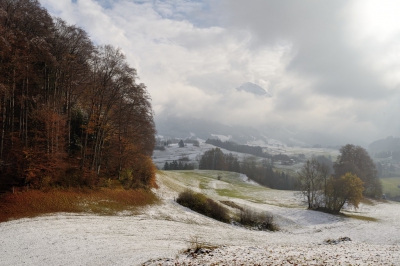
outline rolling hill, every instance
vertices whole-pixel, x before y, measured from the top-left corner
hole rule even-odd
[[[335,216],[324,213],[306,210],[295,192],[272,190],[247,181],[246,177],[235,173],[199,170],[195,171],[158,172],[157,181],[160,187],[155,193],[160,197],[161,203],[134,213],[122,212],[116,216],[99,216],[88,214],[74,214],[60,213],[52,215],[12,221],[0,224],[0,249],[1,265],[42,264],[53,265],[57,264],[80,265],[164,265],[189,264],[193,265],[228,264],[249,264],[290,265],[289,262],[301,265],[313,265],[317,264],[330,265],[346,264],[367,265],[397,265],[400,261],[400,226],[398,222],[400,211],[400,204],[391,202],[377,202],[363,203],[358,210],[346,209],[343,216]],[[245,206],[272,214],[280,230],[276,232],[255,231],[229,224],[218,222],[181,206],[174,201],[180,191],[188,188],[201,192],[217,201],[228,200],[241,206]],[[191,256],[182,252],[192,244],[194,239],[200,243],[207,243],[218,248],[207,253]],[[326,240],[337,240],[347,236],[352,240],[333,244]]]

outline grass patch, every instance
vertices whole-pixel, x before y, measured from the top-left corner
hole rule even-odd
[[[215,190],[219,196],[222,196],[231,197],[244,199],[244,198],[241,194],[241,193],[236,190],[232,189],[215,189]]]
[[[372,217],[358,215],[350,214],[342,214],[346,217],[355,219],[365,221],[367,221],[376,222],[380,220]]]
[[[240,206],[234,202],[230,201],[219,201],[222,203],[232,208],[238,209],[239,210],[243,210],[243,207]]]
[[[32,190],[25,192],[21,192],[2,195],[0,199],[0,222],[27,217],[33,217],[45,214],[60,212],[81,213],[92,213],[102,215],[113,215],[126,210],[133,211],[138,207],[156,203],[158,200],[156,196],[149,191],[143,190],[135,190],[113,189],[104,188],[96,190],[54,190],[46,191]]]
[[[373,206],[374,204],[374,203],[371,199],[364,197],[363,197],[361,201],[361,203],[365,204],[366,205]]]
[[[161,179],[162,184],[166,186],[172,190],[179,191],[184,189],[186,187],[180,182],[179,182],[175,176],[176,173],[172,172],[174,171],[169,171],[168,173],[163,171],[164,172],[159,171],[159,177],[163,177]],[[160,178],[158,178],[158,182],[160,182]]]
[[[208,178],[197,173],[189,170],[185,170],[181,171],[169,171],[174,173],[174,178],[178,179],[179,181],[180,182],[187,186],[197,187],[203,189],[207,188],[207,183],[208,185],[209,180]]]
[[[394,177],[392,178],[382,178],[380,179],[382,184],[383,192],[385,194],[388,196],[392,197],[396,197],[400,196],[400,188],[398,188],[398,185],[400,185],[400,177]]]

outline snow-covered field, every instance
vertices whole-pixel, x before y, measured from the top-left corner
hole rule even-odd
[[[200,156],[204,154],[204,152],[216,147],[210,144],[205,143],[204,140],[200,140],[200,146],[198,147],[194,146],[190,143],[183,147],[182,148],[178,147],[178,144],[172,144],[164,151],[155,150],[153,153],[153,162],[161,169],[162,169],[166,161],[171,162],[174,160],[178,160],[183,157],[188,157],[191,163],[198,163],[198,160],[200,160]],[[232,153],[240,159],[241,159],[245,156],[250,156],[245,154],[236,152],[229,151],[224,149],[220,149],[226,154]]]
[[[149,265],[317,265],[400,265],[400,204],[392,202],[376,202],[372,205],[363,204],[357,211],[347,209],[346,214],[356,216],[356,218],[340,217],[313,211],[307,211],[293,192],[272,190],[247,182],[244,177],[233,173],[222,173],[221,181],[216,179],[221,172],[206,171],[192,172],[160,172],[157,177],[160,188],[156,192],[162,200],[160,204],[142,209],[138,215],[125,213],[118,216],[102,216],[67,214],[63,213],[35,218],[16,220],[0,224],[0,265],[141,265],[145,263]],[[277,232],[252,231],[235,226],[218,222],[193,212],[175,203],[174,199],[178,193],[187,187],[200,191],[217,200],[230,200],[236,203],[272,213],[281,230]],[[192,239],[219,247],[204,254],[187,254],[181,252],[188,248]],[[348,236],[352,241],[341,242],[337,244],[325,244],[324,240],[335,239]]]
[[[184,147],[180,148],[177,144],[171,144],[165,151],[155,150],[153,153],[153,162],[157,165],[159,169],[163,169],[164,165],[166,161],[171,162],[174,160],[178,160],[183,157],[188,157],[190,161],[188,162],[197,164],[204,152],[216,147],[210,144],[206,144],[204,140],[198,139],[200,146],[196,147],[189,143]],[[305,158],[309,159],[313,156],[323,155],[327,157],[331,156],[332,160],[335,160],[339,154],[339,151],[325,148],[314,148],[292,147],[282,145],[268,144],[261,145],[261,143],[254,143],[254,145],[260,145],[264,150],[266,152],[272,155],[285,154],[289,156],[297,156],[301,154],[305,155]],[[282,165],[276,162],[274,168],[290,172],[295,172],[302,167],[303,163],[299,163],[292,165]],[[247,156],[254,156],[252,155],[230,151],[220,148],[223,153],[227,154],[231,153],[241,161]],[[258,159],[262,161],[262,158]]]

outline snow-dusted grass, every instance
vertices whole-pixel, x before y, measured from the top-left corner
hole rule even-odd
[[[400,196],[400,188],[398,187],[400,184],[400,178],[398,177],[394,177],[392,178],[382,178],[380,179],[382,183],[383,189],[383,193],[384,193],[391,196],[389,197],[393,197]]]
[[[90,189],[73,189],[65,190],[53,189],[46,192],[35,190],[31,190],[23,192],[18,192],[11,194],[2,195],[0,199],[0,222],[19,218],[30,217],[57,212],[82,213],[91,213],[101,215],[114,215],[121,212],[134,214],[137,208],[157,202],[155,195],[144,190],[126,190],[122,188],[108,189],[107,187],[94,190]]]
[[[157,180],[160,187],[156,192],[162,203],[141,209],[136,216],[104,216],[69,214],[60,214],[0,223],[0,265],[140,265],[148,260],[148,265],[175,265],[175,263],[198,265],[252,265],[256,264],[268,265],[320,265],[400,265],[400,204],[393,202],[373,202],[373,204],[361,204],[358,210],[349,209],[344,213],[350,217],[332,215],[315,211],[308,211],[296,197],[295,192],[271,190],[245,181],[238,174],[227,174],[217,181],[218,172],[195,172],[158,172]],[[216,221],[185,208],[174,202],[174,198],[186,187],[199,191],[216,200],[229,200],[240,206],[246,205],[256,210],[265,211],[274,215],[274,220],[281,230],[276,232],[253,231]],[[198,255],[196,259],[181,252],[189,247],[192,238],[219,247],[208,254]],[[218,195],[217,190],[229,185],[240,192],[241,197],[229,197]],[[348,236],[352,241],[331,245],[323,244],[326,239],[337,239]],[[363,218],[351,218],[356,215]],[[161,260],[156,258],[170,258]]]

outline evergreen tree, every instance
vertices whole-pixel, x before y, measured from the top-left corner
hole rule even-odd
[[[170,170],[170,167],[168,162],[165,162],[163,170]]]
[[[180,148],[181,148],[185,146],[183,140],[180,140],[178,144]]]

